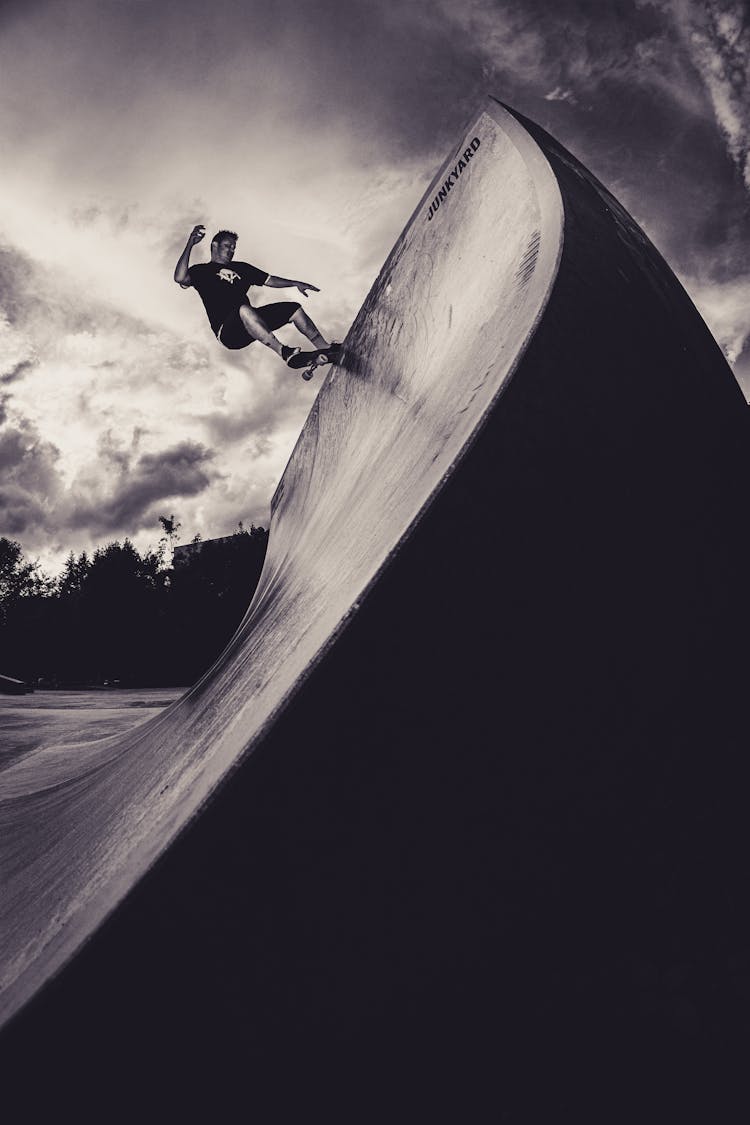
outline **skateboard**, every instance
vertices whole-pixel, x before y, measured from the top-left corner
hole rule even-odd
[[[317,350],[313,352],[301,352],[289,361],[289,366],[293,368],[304,368],[301,372],[302,378],[307,381],[312,378],[316,369],[320,366],[335,362],[341,351],[341,344],[332,344],[327,348]]]

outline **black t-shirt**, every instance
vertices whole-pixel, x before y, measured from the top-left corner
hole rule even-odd
[[[191,282],[203,301],[213,332],[217,333],[229,314],[244,304],[248,304],[247,291],[251,285],[262,286],[270,275],[254,266],[244,262],[232,261],[228,267],[211,261],[207,263],[194,265],[189,268],[188,273]]]

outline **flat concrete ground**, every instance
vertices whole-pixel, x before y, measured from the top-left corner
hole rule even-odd
[[[166,688],[73,690],[38,691],[24,696],[0,696],[0,772],[25,754],[46,744],[72,742],[88,742],[134,728],[152,717],[182,695],[188,689],[180,687]]]

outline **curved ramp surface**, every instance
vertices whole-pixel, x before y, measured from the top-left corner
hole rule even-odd
[[[129,739],[35,754],[4,774],[2,959],[7,1017],[77,950],[69,965],[7,1029],[6,1059],[41,1058],[61,1071],[82,1049],[61,1047],[72,1012],[101,1080],[118,1081],[118,1059],[129,1058],[128,1082],[143,1090],[147,1070],[190,1065],[195,1078],[179,1104],[192,1109],[198,1092],[231,1109],[302,1097],[313,1078],[329,1092],[351,1072],[387,1096],[425,1063],[439,1104],[436,1069],[462,1075],[459,1102],[464,1115],[479,1087],[497,1091],[498,1066],[507,1112],[574,1108],[618,1057],[627,1059],[628,1085],[688,1027],[705,1053],[744,1034],[734,971],[750,947],[749,912],[737,894],[747,842],[744,688],[747,678],[743,492],[749,468],[747,407],[721,353],[668,267],[620,205],[579,163],[538,127],[490,100],[468,126],[398,242],[345,341],[344,359],[323,386],[274,498],[267,561],[249,612],[223,657],[182,701]],[[366,1119],[356,1100],[348,1119]]]
[[[134,735],[97,745],[42,749],[2,775],[2,810],[4,894],[1,958],[5,1018],[74,951],[208,797],[215,785],[254,744],[328,645],[455,464],[514,369],[543,310],[557,268],[562,236],[562,205],[554,177],[535,144],[500,107],[486,107],[438,175],[387,262],[347,338],[342,365],[331,372],[316,401],[273,500],[268,556],[251,608],[231,644],[205,678],[166,714]],[[433,196],[441,208],[431,219]]]

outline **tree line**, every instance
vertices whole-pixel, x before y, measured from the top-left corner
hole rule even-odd
[[[37,565],[25,559],[19,542],[0,536],[0,673],[27,681],[31,686],[66,687],[90,685],[181,686],[194,682],[218,656],[240,622],[257,585],[265,556],[268,534],[262,527],[242,527],[224,539],[203,542],[198,535],[174,566],[171,557],[178,524],[162,516],[161,521],[165,536],[157,549],[139,552],[129,539],[109,543],[90,555],[70,553],[60,576],[51,579]]]

